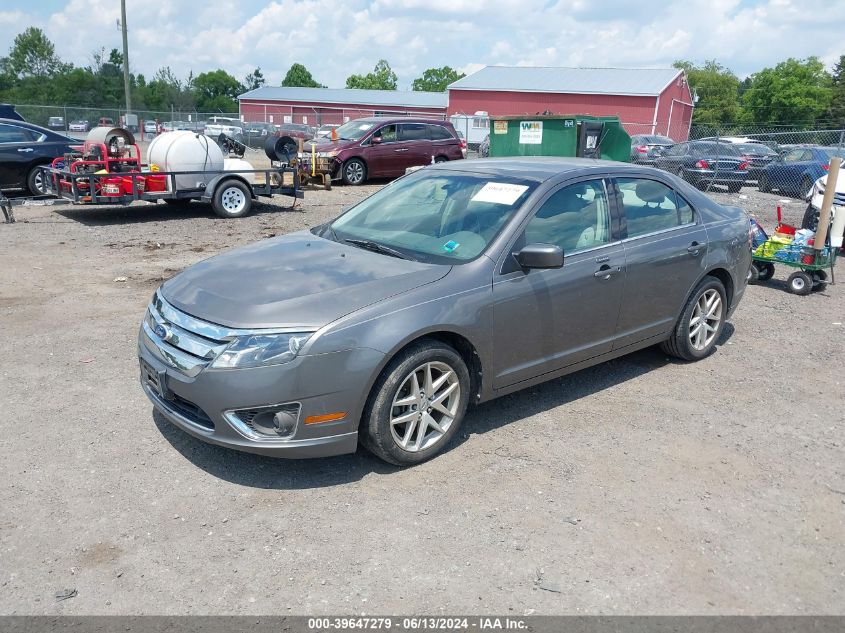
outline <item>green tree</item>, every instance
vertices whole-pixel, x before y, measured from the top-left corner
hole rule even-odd
[[[845,55],[842,55],[836,65],[832,76],[831,99],[831,103],[829,111],[830,124],[840,129],[845,125]]]
[[[325,86],[317,82],[312,75],[304,65],[300,63],[294,63],[287,72],[281,84],[284,87],[305,87],[324,88]]]
[[[347,88],[369,89],[382,90],[395,90],[397,87],[397,77],[386,60],[382,59],[374,66],[374,71],[365,75],[352,75],[347,78],[346,83]]]
[[[810,57],[804,60],[791,58],[778,64],[773,68],[767,68],[751,76],[751,87],[743,94],[743,105],[747,120],[757,123],[778,123],[811,124],[828,111],[831,104],[832,90],[832,79],[822,63],[817,57]]]
[[[238,112],[237,96],[244,92],[244,87],[232,75],[221,69],[198,74],[193,81],[193,85],[196,95],[196,101],[197,107],[200,111],[229,113]]]
[[[259,66],[254,71],[246,76],[244,82],[244,86],[245,90],[253,90],[265,85],[265,79]]]
[[[677,61],[673,66],[685,70],[691,91],[697,99],[693,115],[693,123],[716,126],[733,124],[740,118],[741,112],[738,95],[740,83],[735,74],[714,60],[710,60],[699,66],[687,61]]]
[[[430,68],[424,71],[422,76],[413,81],[412,87],[413,91],[445,92],[448,85],[466,76],[464,73],[460,73],[448,66],[438,68]]]
[[[10,70],[19,78],[34,77],[42,78],[52,75],[58,71],[63,70],[61,62],[55,53],[55,47],[40,28],[34,27],[29,27],[22,33],[16,36],[8,56]]]

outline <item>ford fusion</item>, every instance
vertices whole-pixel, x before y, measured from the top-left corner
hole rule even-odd
[[[401,466],[422,462],[444,449],[458,430],[469,406],[656,344],[675,357],[696,362],[714,351],[726,322],[744,294],[750,262],[749,221],[742,209],[720,206],[673,175],[647,167],[582,159],[532,158],[471,161],[433,165],[395,181],[324,225],[229,251],[195,265],[163,284],[154,294],[139,333],[141,385],[156,409],[177,427],[204,441],[234,449],[281,457],[315,457],[355,452],[359,443],[384,460]]]

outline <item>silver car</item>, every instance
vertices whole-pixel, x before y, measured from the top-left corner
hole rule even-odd
[[[153,296],[139,333],[141,385],[157,410],[179,428],[204,441],[240,450],[282,457],[314,457],[354,452],[359,443],[386,461],[403,465],[419,463],[441,452],[458,430],[469,406],[656,344],[678,358],[695,362],[714,352],[725,324],[744,294],[750,262],[749,218],[740,208],[720,206],[675,176],[647,167],[582,159],[524,158],[475,160],[432,165],[393,182],[325,225],[235,249],[194,265],[161,286]]]

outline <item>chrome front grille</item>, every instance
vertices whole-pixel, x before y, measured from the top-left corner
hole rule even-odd
[[[145,333],[155,345],[154,353],[164,362],[189,376],[194,376],[215,359],[236,335],[236,332],[195,318],[178,310],[165,301],[157,290],[150,304],[142,326]]]

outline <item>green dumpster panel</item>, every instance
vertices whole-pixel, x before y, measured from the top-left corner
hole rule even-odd
[[[630,160],[630,138],[617,117],[595,117],[587,115],[537,115],[524,117],[508,116],[490,117],[490,157],[519,156],[550,156],[573,157],[580,155],[578,149],[581,126],[583,122],[597,122],[603,124],[599,147],[600,157],[604,159],[622,161],[626,162]]]

